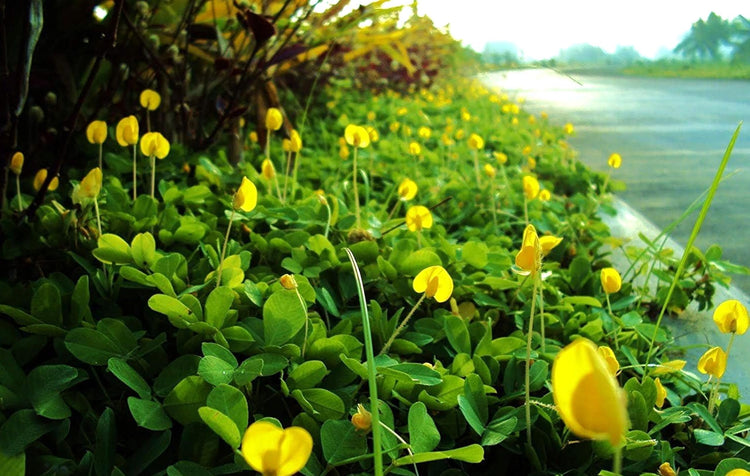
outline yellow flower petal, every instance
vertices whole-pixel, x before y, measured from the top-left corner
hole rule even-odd
[[[656,388],[656,401],[655,403],[658,408],[662,408],[664,404],[667,393],[658,376],[654,381]]]
[[[420,155],[421,153],[421,146],[416,142],[411,142],[409,145],[409,153],[412,155]]]
[[[698,369],[701,373],[710,375],[717,378],[721,378],[726,370],[727,360],[727,355],[721,347],[712,347],[703,354],[699,360],[697,366]]]
[[[673,360],[666,362],[662,363],[654,368],[651,372],[652,376],[668,374],[678,372],[682,370],[686,364],[686,360]]]
[[[361,148],[365,148],[369,146],[370,142],[370,136],[365,128],[354,124],[348,124],[345,130],[344,136],[347,144],[354,147]]]
[[[267,158],[263,160],[261,167],[261,173],[266,180],[271,180],[275,177],[276,173],[274,165],[270,159]]]
[[[418,190],[418,187],[416,183],[410,179],[406,178],[401,183],[398,188],[397,192],[400,199],[404,201],[408,201],[414,198]]]
[[[534,176],[530,175],[525,175],[522,180],[522,184],[523,192],[527,200],[532,200],[537,197],[540,191],[540,186],[538,180]]]
[[[129,145],[133,145],[138,142],[139,134],[139,126],[136,116],[130,115],[120,120],[116,127],[116,139],[119,145],[125,147]]]
[[[483,168],[485,175],[493,179],[496,175],[496,169],[490,164],[485,164]]]
[[[162,134],[158,132],[150,132],[143,135],[141,139],[140,145],[143,155],[150,156],[154,156],[160,159],[166,158],[170,150],[170,144]]]
[[[86,136],[88,141],[93,144],[102,144],[106,140],[107,134],[107,124],[103,121],[95,120],[90,123],[87,127],[86,132]]]
[[[283,123],[283,116],[280,110],[276,108],[272,107],[267,110],[265,121],[266,129],[272,131],[278,130],[282,127]]]
[[[86,198],[91,199],[95,198],[99,195],[102,185],[102,172],[100,168],[96,167],[87,174],[80,183],[79,194],[80,198]]]
[[[600,278],[603,290],[607,294],[612,294],[619,291],[621,288],[622,281],[619,273],[616,269],[609,267],[602,269],[600,273]]]
[[[413,283],[413,288],[416,293],[425,293],[428,298],[434,297],[437,302],[446,302],[450,297],[453,290],[453,280],[446,270],[441,266],[431,266],[419,272],[415,277]]]
[[[11,159],[10,169],[16,176],[21,174],[24,162],[24,156],[22,152],[15,152]]]
[[[139,99],[141,106],[147,110],[152,111],[158,108],[161,102],[161,98],[159,94],[155,91],[150,89],[146,89],[141,92]]]
[[[275,472],[275,476],[291,476],[297,473],[304,468],[310,456],[313,445],[313,441],[311,436],[308,431],[300,427],[290,427],[285,430],[281,443],[278,456],[279,466]]]
[[[604,360],[612,376],[616,376],[620,369],[620,365],[613,351],[610,347],[606,346],[600,346],[596,349],[600,355]]]
[[[241,184],[234,197],[233,202],[233,207],[236,209],[240,209],[246,212],[252,211],[256,207],[257,201],[257,189],[254,183],[246,177],[243,177]]]
[[[563,238],[550,235],[546,235],[539,238],[539,243],[543,256],[545,256],[550,253],[552,249],[553,249],[562,242]]]
[[[658,469],[658,475],[661,476],[677,476],[677,474],[671,466],[669,462],[665,462],[660,465]],[[727,476],[729,476],[728,473]],[[737,476],[739,475],[734,475]]]
[[[47,177],[48,173],[47,169],[40,169],[35,175],[33,182],[33,187],[35,191],[39,191],[42,185]],[[53,191],[57,189],[59,184],[58,177],[54,177],[51,181],[47,189],[49,191]]]
[[[263,474],[267,474],[278,469],[279,463],[278,459],[279,448],[284,435],[284,430],[269,422],[263,421],[258,421],[249,426],[243,437],[241,447],[241,452],[247,463],[255,470]]]
[[[738,468],[732,470],[728,472],[725,476],[750,476],[750,471],[745,470],[745,469]]]
[[[484,149],[484,141],[482,137],[477,134],[473,133],[469,136],[468,140],[468,144],[471,149],[476,150],[480,150]]]
[[[614,169],[616,169],[620,168],[622,161],[620,154],[616,153],[614,153],[609,156],[607,164]]]
[[[736,300],[727,300],[717,307],[713,314],[713,319],[722,333],[730,333],[743,334],[747,331],[750,324],[750,320],[747,309],[743,304]]]
[[[411,231],[417,231],[431,228],[433,224],[433,219],[430,210],[422,205],[417,205],[409,208],[406,214],[406,222],[407,228]]]
[[[628,426],[626,404],[623,393],[594,344],[586,339],[580,338],[561,350],[554,360],[551,375],[554,401],[560,417],[573,433],[581,437],[602,440],[609,440],[614,447],[623,443]]]
[[[515,260],[516,266],[528,273],[536,273],[541,267],[541,247],[539,239],[535,229],[533,225],[528,225],[525,229],[523,234],[521,250],[517,254]]]

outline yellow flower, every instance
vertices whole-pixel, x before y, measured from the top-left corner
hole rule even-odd
[[[572,123],[567,123],[563,126],[563,130],[565,134],[570,135],[574,133],[574,127]]]
[[[667,393],[658,376],[654,381],[656,388],[656,401],[655,403],[658,408],[662,408],[664,404]]]
[[[469,136],[468,140],[468,144],[471,149],[476,150],[480,150],[484,149],[484,141],[482,137],[477,134],[473,133]]]
[[[170,144],[166,138],[159,132],[150,132],[143,135],[140,142],[140,147],[143,154],[147,156],[154,156],[160,159],[166,158],[170,150]]]
[[[616,269],[609,267],[602,269],[600,273],[600,278],[603,290],[607,294],[612,294],[619,291],[621,288],[622,281],[619,273]]]
[[[745,470],[745,469],[738,468],[732,470],[728,472],[725,476],[750,476],[750,471]]]
[[[708,374],[717,378],[721,378],[726,370],[727,360],[727,355],[721,347],[712,347],[702,355],[698,362],[697,367],[700,372],[704,374]]]
[[[541,190],[538,196],[540,200],[541,201],[545,202],[550,200],[551,198],[551,194],[549,190],[543,189],[545,190]]]
[[[358,430],[365,432],[370,432],[372,425],[372,414],[361,404],[357,404],[357,411],[351,418],[351,422],[354,427]]]
[[[90,123],[87,127],[86,132],[86,136],[88,141],[93,144],[102,144],[106,140],[107,134],[107,125],[105,121],[95,120]]]
[[[527,160],[528,166],[530,170],[531,170],[535,169],[537,164],[536,159],[532,157],[528,157]]]
[[[371,122],[375,120],[376,118],[376,113],[373,111],[369,111],[367,114],[367,120]]]
[[[24,157],[23,153],[19,151],[14,153],[11,159],[10,170],[16,175],[20,175],[22,171],[24,161]]]
[[[530,145],[526,145],[522,150],[522,155],[526,156],[531,154],[532,150],[532,148]]]
[[[518,105],[516,104],[511,104],[511,112],[514,114],[518,114],[520,111],[520,109]]]
[[[494,152],[493,154],[495,158],[498,162],[499,164],[503,165],[507,163],[508,159],[507,155],[501,152]]]
[[[348,148],[345,144],[339,147],[339,157],[343,160],[347,159],[349,155],[349,150]]]
[[[673,360],[666,362],[662,363],[655,367],[651,374],[652,375],[661,375],[673,373],[678,372],[682,370],[686,364],[686,360]]]
[[[246,212],[252,211],[255,207],[257,203],[257,189],[254,183],[246,177],[243,177],[239,188],[233,198],[233,205],[234,209],[240,209]]]
[[[116,139],[119,145],[123,147],[136,144],[138,142],[139,134],[139,124],[137,118],[133,114],[120,120],[116,127]]]
[[[79,203],[83,200],[88,199],[94,199],[99,195],[102,185],[102,172],[100,168],[96,167],[87,174],[76,188],[74,195],[73,201]],[[77,196],[78,201],[75,200]]]
[[[407,108],[406,107],[402,107],[397,110],[397,115],[400,116],[406,115],[408,112]]]
[[[609,166],[615,169],[616,169],[620,168],[622,161],[620,154],[616,153],[612,153],[609,157],[607,162]]]
[[[416,183],[410,179],[406,178],[401,182],[398,188],[397,192],[401,201],[408,201],[414,198],[418,190],[418,187]]]
[[[525,175],[522,180],[523,192],[527,200],[531,200],[535,199],[538,195],[540,191],[540,185],[538,181],[534,176],[530,175]]]
[[[290,146],[289,150],[295,153],[299,153],[302,147],[302,141],[300,136],[297,130],[292,130],[289,140]]]
[[[34,178],[33,185],[34,191],[39,191],[42,185],[46,179],[48,174],[47,169],[40,169],[36,174]],[[54,177],[51,181],[48,187],[47,191],[53,191],[57,189],[59,184],[58,177]]]
[[[283,117],[280,110],[276,108],[272,107],[267,110],[265,121],[265,125],[267,130],[274,131],[279,130],[283,124]]]
[[[445,146],[449,147],[455,144],[455,142],[447,133],[443,133],[441,137],[441,141]]]
[[[155,91],[150,89],[146,89],[140,93],[140,102],[141,106],[151,111],[152,111],[158,108],[161,102],[161,98],[159,94]]]
[[[258,135],[256,131],[251,131],[248,135],[248,139],[253,143],[258,143]]]
[[[421,146],[416,142],[411,142],[409,145],[409,153],[412,155],[419,155],[421,152]]]
[[[548,113],[544,111],[543,110],[540,114],[540,117],[545,120],[548,119]]]
[[[374,143],[378,141],[379,139],[379,134],[377,130],[373,127],[368,125],[369,126],[365,126],[365,129],[370,137],[370,141]]]
[[[285,289],[290,290],[298,289],[298,285],[293,275],[285,274],[280,277],[280,283]]]
[[[523,274],[533,274],[540,270],[542,253],[541,248],[540,241],[533,225],[528,225],[525,229],[523,235],[521,248],[515,258],[515,264],[522,270]]]
[[[406,214],[406,222],[407,228],[411,231],[418,231],[431,228],[433,223],[433,218],[429,209],[420,205],[409,207]]]
[[[275,167],[270,159],[267,158],[263,160],[261,167],[261,172],[264,178],[268,180],[272,180],[276,174]]]
[[[450,297],[453,290],[453,280],[446,270],[441,266],[431,266],[419,272],[415,277],[413,283],[413,288],[415,292],[420,293],[424,292],[427,298],[434,298],[438,302],[446,302]]]
[[[458,140],[463,140],[465,136],[465,130],[463,129],[457,129],[455,133],[455,139]]]
[[[513,126],[517,126],[519,122],[517,117],[513,117],[511,121],[511,123]]]
[[[345,129],[344,137],[348,145],[359,148],[365,148],[369,146],[370,142],[370,137],[367,131],[364,127],[353,124],[349,124]]]
[[[485,164],[483,168],[484,173],[489,177],[493,179],[496,175],[496,170],[493,166],[489,164]]]
[[[258,421],[249,426],[242,439],[241,454],[249,465],[264,476],[292,476],[301,470],[306,464],[312,451],[313,443],[312,437],[306,429],[299,427],[290,427],[286,429],[282,429],[267,421]]]
[[[736,300],[727,300],[717,307],[713,314],[713,319],[722,333],[735,333],[741,335],[745,333],[748,329],[750,322],[747,309],[743,304]]]
[[[626,404],[623,393],[594,344],[585,338],[579,338],[562,349],[555,358],[552,366],[551,379],[555,405],[562,420],[573,433],[581,437],[599,440],[608,440],[614,446],[619,446],[624,442],[628,424]]]
[[[546,235],[539,238],[539,243],[543,256],[548,255],[563,239],[562,237],[558,237],[551,235]]]
[[[677,476],[677,474],[671,466],[669,462],[665,462],[660,465],[658,469],[658,475],[661,476]],[[726,476],[730,476],[728,472]],[[740,476],[738,475],[733,475],[736,476]]]
[[[418,136],[423,139],[429,139],[431,136],[432,132],[430,128],[425,126],[423,126],[418,129]]]
[[[606,346],[600,346],[596,349],[600,355],[604,360],[612,376],[616,376],[620,369],[620,365],[613,351],[610,347]]]
[[[389,126],[390,131],[394,133],[396,133],[399,129],[401,125],[398,121],[393,121]]]

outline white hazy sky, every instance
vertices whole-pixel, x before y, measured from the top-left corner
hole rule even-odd
[[[509,41],[515,43],[527,59],[544,59],[556,56],[560,49],[579,43],[590,43],[612,53],[617,45],[632,46],[643,56],[654,57],[661,48],[673,49],[693,23],[713,11],[729,21],[740,14],[750,18],[750,2],[746,0],[713,0],[709,1],[687,0],[543,0],[419,0],[419,12],[431,17],[437,26],[449,25],[452,36],[481,52],[488,41]]]

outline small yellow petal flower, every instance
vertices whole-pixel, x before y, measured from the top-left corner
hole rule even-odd
[[[42,185],[46,179],[48,174],[47,169],[40,169],[35,175],[33,183],[33,187],[35,191],[39,191]],[[58,177],[54,177],[51,181],[48,187],[47,191],[53,191],[57,189],[59,184]]]
[[[560,244],[563,239],[562,237],[556,237],[552,235],[546,235],[539,238],[539,243],[543,256],[548,255],[556,246]]]
[[[607,364],[598,352],[595,344],[584,338],[579,338],[562,349],[554,359],[551,375],[554,402],[560,416],[563,421],[573,433],[581,437],[599,440],[608,440],[614,446],[619,446],[624,442],[628,424],[626,401],[622,391],[608,368]]]
[[[248,139],[253,143],[258,143],[258,135],[256,131],[251,131],[248,135]]]
[[[525,175],[522,180],[522,185],[524,194],[527,200],[531,200],[535,199],[538,195],[540,191],[540,185],[537,179],[532,175]]]
[[[612,294],[618,292],[621,288],[622,281],[621,277],[619,273],[616,269],[609,267],[602,269],[600,273],[600,278],[603,290],[607,294]]]
[[[538,197],[542,202],[546,202],[550,200],[551,198],[551,193],[546,189],[542,190],[541,190],[538,196]]]
[[[379,134],[377,130],[373,127],[371,126],[366,126],[365,129],[370,137],[370,141],[373,143],[379,141]]]
[[[254,183],[246,177],[243,176],[241,184],[234,196],[233,201],[233,207],[236,209],[240,209],[246,212],[252,211],[255,207],[257,203],[257,189]]]
[[[11,159],[10,169],[16,176],[21,174],[24,162],[24,157],[23,153],[19,151],[14,153]]]
[[[501,152],[496,152],[493,153],[493,154],[495,158],[498,162],[499,164],[503,165],[507,163],[508,159],[507,155]]]
[[[369,146],[370,142],[370,136],[365,128],[354,124],[349,124],[345,129],[345,134],[344,132],[345,139],[348,145],[359,148],[365,148]]]
[[[271,131],[275,131],[280,129],[283,124],[283,117],[280,110],[276,108],[272,107],[267,110],[265,121],[265,125],[267,130]]]
[[[622,161],[620,154],[616,153],[614,153],[609,156],[607,164],[614,169],[616,169],[620,168]]]
[[[728,472],[725,476],[750,476],[750,471],[745,470],[745,469],[738,468],[732,470]]]
[[[280,277],[280,282],[283,287],[288,290],[293,290],[298,288],[298,285],[293,275],[285,274]]]
[[[289,140],[290,144],[290,151],[295,153],[299,153],[302,147],[302,141],[300,136],[297,130],[292,130]]]
[[[485,164],[483,168],[485,175],[493,179],[496,175],[496,170],[493,166],[489,164]]]
[[[246,461],[254,470],[259,472],[264,476],[292,476],[304,468],[312,452],[313,442],[312,438],[308,431],[300,427],[290,427],[286,429],[282,429],[267,421],[258,421],[249,426],[243,437],[240,451]]]
[[[477,134],[473,133],[469,136],[468,140],[468,144],[471,149],[476,150],[480,150],[484,149],[484,141],[482,137]]]
[[[87,174],[79,184],[79,195],[83,198],[94,199],[99,195],[102,185],[102,172],[100,168],[96,167]]]
[[[522,150],[522,155],[526,156],[530,155],[532,151],[532,147],[530,145],[526,145]]]
[[[389,130],[394,133],[396,133],[399,129],[401,125],[398,121],[394,121],[396,122],[392,122],[389,126]]]
[[[400,116],[406,115],[408,112],[407,108],[406,107],[402,107],[397,110],[397,115]]]
[[[358,404],[357,408],[357,412],[351,417],[351,422],[354,427],[358,430],[365,432],[369,432],[372,427],[372,415],[362,404]]]
[[[409,207],[406,214],[406,222],[407,228],[411,231],[418,231],[431,228],[433,223],[433,218],[429,209],[420,205]]]
[[[86,132],[86,136],[88,141],[93,144],[102,144],[106,140],[107,134],[107,125],[105,121],[95,120],[90,123],[87,127]]]
[[[275,167],[270,159],[267,158],[263,160],[261,167],[261,172],[263,177],[268,180],[272,180],[276,174]]]
[[[170,148],[170,143],[160,132],[150,132],[143,135],[140,142],[140,147],[143,155],[150,156],[154,156],[160,159],[164,158],[169,154]]]
[[[463,129],[457,129],[455,133],[455,139],[458,140],[463,140],[465,136],[465,130]]]
[[[421,154],[421,146],[416,142],[411,142],[409,145],[409,153],[416,156]]]
[[[431,266],[424,269],[417,274],[414,279],[413,286],[414,291],[418,293],[425,293],[426,297],[430,298],[434,297],[437,302],[445,302],[450,298],[453,290],[453,280],[446,270],[441,266]]]
[[[139,100],[142,107],[147,109],[150,111],[156,110],[159,106],[161,102],[161,98],[159,94],[155,91],[150,89],[146,89],[141,92]]]
[[[527,159],[528,167],[530,170],[534,170],[535,169],[537,164],[536,159],[532,157],[528,157]]]
[[[664,404],[666,397],[667,393],[658,376],[654,381],[656,388],[656,401],[655,403],[658,408],[662,408]]]
[[[418,136],[423,139],[429,139],[431,136],[432,132],[430,128],[425,126],[423,126],[418,129]]]
[[[418,191],[418,187],[416,183],[410,179],[406,178],[401,182],[398,188],[397,192],[400,200],[404,201],[408,201],[413,199]]]
[[[339,147],[339,156],[342,160],[346,160],[347,159],[349,155],[349,150],[348,148],[345,144]]]
[[[671,466],[669,462],[665,462],[660,465],[658,469],[658,475],[661,476],[677,476],[677,474]],[[729,474],[726,475],[729,476]],[[734,475],[737,476],[739,475]]]
[[[726,370],[727,360],[727,355],[721,347],[712,347],[702,355],[698,362],[697,367],[700,372],[717,378],[721,378]]]
[[[574,133],[574,127],[572,123],[566,123],[563,127],[564,134],[571,135]]]
[[[373,111],[369,111],[367,114],[367,120],[371,122],[375,120],[376,118],[376,113]]]
[[[136,144],[139,138],[139,124],[137,118],[133,114],[120,120],[116,127],[116,139],[119,145],[123,147]]]
[[[713,314],[713,319],[722,333],[735,333],[741,335],[747,331],[750,324],[750,320],[747,309],[743,304],[736,300],[727,300],[717,307]]]
[[[528,225],[524,230],[521,249],[517,254],[515,258],[515,265],[526,273],[536,273],[541,267],[541,258],[542,254],[541,247],[537,233],[533,225]]]
[[[613,351],[610,347],[606,346],[599,346],[597,349],[598,352],[604,360],[606,364],[608,369],[612,375],[616,377],[620,369],[620,365]]]

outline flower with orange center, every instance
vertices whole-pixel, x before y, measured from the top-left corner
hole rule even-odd
[[[431,266],[419,272],[415,277],[413,283],[413,290],[418,293],[424,293],[427,298],[433,298],[438,302],[445,302],[450,298],[453,290],[453,280],[446,270],[441,266]]]
[[[717,378],[721,378],[726,370],[727,360],[727,355],[721,347],[712,347],[702,355],[698,362],[697,367],[700,372]]]
[[[484,141],[482,137],[477,134],[473,133],[469,137],[467,142],[469,147],[473,150],[480,150],[484,149]]]
[[[416,205],[408,208],[406,215],[406,222],[407,228],[411,231],[420,231],[423,229],[428,229],[432,227],[433,223],[433,216],[428,208],[420,205]]]
[[[351,418],[351,422],[355,429],[366,433],[371,431],[372,425],[372,414],[361,404],[357,404],[357,411]]]
[[[524,230],[521,249],[517,254],[515,258],[515,264],[522,271],[518,272],[523,275],[534,274],[538,273],[541,269],[542,250],[536,230],[533,225],[528,225]]]
[[[365,148],[369,146],[370,142],[370,135],[364,127],[353,124],[349,124],[345,129],[344,136],[347,144],[354,147],[359,148]]]
[[[106,140],[107,136],[107,125],[105,121],[97,120],[93,121],[87,126],[86,133],[87,140],[92,144],[102,144]]]
[[[408,201],[413,199],[418,191],[418,187],[416,183],[409,178],[405,178],[401,183],[398,188],[397,192],[400,200],[404,201]]]
[[[717,307],[713,314],[713,319],[722,333],[735,333],[741,335],[747,331],[750,324],[747,308],[742,303],[737,300],[727,300]]]

